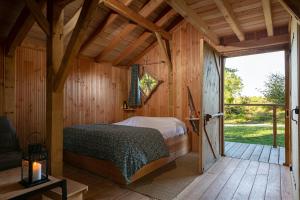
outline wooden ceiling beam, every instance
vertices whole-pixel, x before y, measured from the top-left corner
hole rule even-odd
[[[239,39],[240,41],[244,41],[245,40],[245,36],[241,29],[241,28],[238,23],[236,18],[230,5],[226,0],[214,0],[214,1],[218,8],[220,10],[224,17],[227,22],[230,26],[233,31]]]
[[[136,63],[139,60],[149,52],[157,45],[157,41],[156,40],[154,41],[150,44],[141,52],[132,59],[125,65],[129,66]],[[178,16],[178,17],[174,19],[167,29],[167,30],[171,30],[179,24],[184,22],[184,19],[180,16]],[[162,20],[164,17],[161,18],[161,19]],[[176,10],[175,13],[177,14]],[[174,11],[173,9],[172,11]]]
[[[274,35],[273,26],[272,18],[271,5],[271,1],[269,0],[262,0],[263,13],[264,13],[265,22],[268,35],[268,36],[272,36]]]
[[[142,44],[152,36],[153,36],[153,34],[148,32],[145,32],[139,36],[133,43],[123,50],[113,63],[114,65],[118,65],[139,46]],[[168,12],[156,22],[156,25],[159,26],[163,26],[169,20],[173,17],[177,15],[176,11],[175,11],[172,9]]]
[[[247,40],[240,42],[228,43],[218,46],[217,47],[217,51],[221,53],[225,53],[238,51],[250,49],[261,48],[270,47],[268,46],[282,45],[289,44],[290,39],[289,34],[282,34],[284,35],[279,35],[266,37],[257,39]]]
[[[64,26],[63,31],[64,37],[68,36],[74,29],[75,27],[81,12],[82,8],[83,7],[80,7],[71,18]]]
[[[75,58],[78,54],[81,46],[89,24],[92,19],[93,15],[97,9],[98,7],[98,0],[85,0],[77,23],[70,39],[63,57],[58,71],[56,75],[55,74],[54,87],[54,91],[57,92],[62,91],[64,87],[64,84],[70,70],[71,65]]]
[[[80,50],[80,52],[82,52],[84,51],[97,39],[98,35],[101,35],[105,29],[113,24],[118,18],[119,17],[118,14],[114,13],[110,13],[97,27],[93,32],[87,39],[82,46]],[[125,5],[129,5],[134,1],[132,0],[123,0],[123,1]]]
[[[42,12],[42,11],[37,3],[33,0],[25,0],[26,5],[28,9],[29,9],[35,20],[43,31],[48,35],[50,35],[50,27],[48,21]]]
[[[299,25],[300,25],[300,2],[296,0],[278,0],[279,2],[282,6],[290,15],[296,19]]]
[[[58,6],[62,8],[69,4],[70,3],[71,3],[76,0],[54,0],[54,3]]]
[[[9,33],[4,45],[5,50],[5,54],[8,56],[12,56],[15,51],[15,50],[22,42],[25,38],[27,34],[35,23],[34,17],[33,16],[29,9],[25,6],[21,12],[21,13],[17,19],[10,32]],[[43,9],[46,4],[46,0],[39,0],[38,4],[41,10]]]
[[[118,45],[120,41],[124,39],[124,37],[134,30],[137,26],[138,25],[132,24],[128,24],[118,35],[114,37],[108,45],[95,57],[96,62],[99,62],[107,55]]]
[[[123,60],[132,52],[136,49],[142,44],[144,43],[146,39],[150,37],[153,34],[149,32],[144,32],[142,35],[129,46],[122,51],[118,57],[114,60],[113,65],[119,65],[122,61]]]
[[[187,5],[186,4],[183,0],[165,0],[168,4],[184,18],[185,18],[185,20],[195,27],[203,36],[205,40],[209,43],[219,44],[219,39],[217,35],[213,32],[211,31],[207,25],[195,11]]]
[[[121,40],[123,40],[125,36],[132,32],[137,26],[129,23],[122,29],[120,33],[115,36],[111,41],[95,58],[95,59],[98,63],[100,61],[107,55],[119,44]],[[151,13],[155,10],[162,4],[163,0],[157,0],[153,1],[148,2],[139,12],[140,15],[146,18],[150,16]]]
[[[106,6],[123,16],[136,23],[146,29],[152,32],[158,32],[166,39],[170,40],[171,38],[171,34],[165,31],[159,27],[149,20],[145,18],[138,13],[137,13],[129,8],[125,5],[117,0],[102,0],[102,1],[104,4]]]

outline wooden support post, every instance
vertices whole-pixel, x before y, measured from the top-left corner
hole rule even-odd
[[[162,54],[166,63],[168,67],[168,80],[169,98],[169,103],[168,108],[169,112],[169,116],[174,116],[174,108],[173,91],[173,68],[171,60],[170,49],[170,45],[167,44],[169,43],[164,43],[164,42],[160,34],[161,33],[155,32],[156,37]]]
[[[47,70],[46,93],[46,119],[47,139],[47,143],[50,156],[50,171],[53,176],[61,176],[63,167],[63,104],[63,91],[54,92],[53,87],[54,75],[58,72],[60,64],[62,59],[64,46],[63,41],[64,16],[61,8],[55,6],[52,1],[48,1],[47,10],[47,17],[49,22],[50,30],[50,34],[47,39]]]
[[[284,137],[285,141],[285,160],[284,165],[289,166],[291,163],[290,154],[291,156],[290,147],[291,142],[290,137],[290,114],[290,69],[289,65],[290,61],[290,57],[289,50],[285,50],[285,133]]]
[[[276,148],[277,148],[277,106],[273,106],[273,147]]]

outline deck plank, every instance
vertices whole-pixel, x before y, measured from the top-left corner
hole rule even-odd
[[[220,174],[203,194],[200,199],[203,200],[209,200],[216,199],[217,196],[226,183],[238,166],[241,160],[239,159],[232,159],[231,161],[221,174]]]
[[[243,144],[241,143],[235,143],[226,153],[225,155],[228,156],[232,157],[232,155],[237,151],[235,150],[239,149],[239,147]]]
[[[281,191],[280,184],[281,180],[280,175],[280,165],[274,164],[270,164],[268,180],[267,185],[266,194],[265,199],[268,200],[280,200],[281,198]]]
[[[276,148],[272,147],[270,155],[269,163],[278,164],[279,162],[279,152],[280,148]]]
[[[229,151],[231,147],[232,148],[235,144],[235,142],[227,142],[228,144],[225,148],[225,152]]]
[[[267,187],[268,177],[269,168],[269,164],[267,163],[260,162],[256,177],[249,197],[250,200],[264,200],[265,196],[265,192]]]
[[[258,161],[260,157],[261,153],[263,149],[263,146],[261,145],[257,145],[255,149],[250,158],[250,160],[254,160]]]
[[[248,160],[241,160],[238,166],[233,173],[222,189],[217,198],[219,200],[231,200],[242,179],[250,163],[250,161]]]
[[[256,144],[250,144],[244,153],[241,157],[241,159],[250,159],[251,156],[254,151],[254,150],[256,146]]]
[[[250,161],[250,163],[245,173],[232,199],[235,200],[248,199],[249,196],[251,191],[252,186],[253,186],[257,171],[259,166],[259,162],[257,161]]]
[[[243,144],[238,148],[240,149],[237,149],[235,153],[233,153],[232,157],[237,158],[241,158],[241,157],[246,150],[248,148],[249,144]]]
[[[260,162],[267,162],[269,161],[271,149],[273,147],[266,145],[264,145],[263,148],[262,152],[259,159]]]
[[[279,164],[282,165],[284,164],[285,160],[285,148],[284,147],[280,147],[279,154]]]

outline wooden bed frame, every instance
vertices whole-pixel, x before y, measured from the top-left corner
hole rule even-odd
[[[64,161],[72,165],[89,171],[94,173],[111,179],[115,182],[122,184],[127,184],[120,170],[115,166],[113,162],[105,160],[98,159],[73,153],[69,151],[64,151]],[[131,183],[150,173],[159,168],[173,161],[180,156],[184,155],[190,151],[190,143],[188,134],[184,134],[186,135],[171,137],[173,138],[168,138],[165,142],[170,152],[170,156],[153,161],[144,166],[135,173],[130,179]]]

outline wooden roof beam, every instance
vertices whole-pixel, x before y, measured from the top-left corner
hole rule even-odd
[[[237,21],[236,17],[235,17],[232,9],[229,3],[225,0],[214,0],[214,1],[218,8],[220,10],[224,17],[227,22],[230,26],[233,31],[239,39],[240,41],[244,41],[245,40],[245,36],[241,29],[238,22]]]
[[[270,0],[262,0],[263,13],[264,13],[265,22],[268,35],[268,36],[272,36],[274,35],[272,19],[271,4]]]
[[[207,25],[199,16],[195,11],[188,6],[186,4],[183,0],[165,0],[168,4],[184,18],[185,18],[185,20],[195,27],[203,36],[205,40],[209,43],[219,44],[219,39],[217,35],[213,32],[211,31]]]
[[[80,52],[81,52],[85,51],[88,47],[90,45],[97,39],[98,35],[100,35],[104,30],[115,22],[119,16],[115,13],[110,13],[104,20],[104,21],[100,23],[94,31],[87,39],[82,46],[80,50]],[[134,1],[132,0],[123,0],[123,1],[125,5],[129,5]]]
[[[289,44],[289,35],[287,32],[287,34],[272,36],[261,38],[257,39],[247,40],[241,42],[227,43],[221,46],[218,46],[217,48],[218,52],[222,53],[226,53],[243,50],[259,48],[265,48],[271,46],[280,45]]]
[[[121,31],[121,32],[114,37],[111,41],[95,58],[96,61],[100,61],[114,49],[125,36],[134,30],[137,26],[133,24],[127,24]],[[139,12],[140,15],[146,18],[149,17],[152,12],[160,6],[163,1],[164,0],[154,0],[156,1],[151,1],[146,4]]]
[[[89,24],[92,19],[93,14],[94,14],[98,7],[98,0],[85,0],[77,23],[73,32],[70,40],[66,49],[65,53],[63,57],[58,71],[56,75],[55,74],[54,87],[54,91],[62,91],[64,87],[65,80],[66,80],[72,63],[77,55],[78,55],[80,48],[83,42],[84,37]]]
[[[165,31],[159,27],[149,20],[148,20],[139,14],[129,8],[128,7],[117,0],[102,0],[102,1],[104,4],[105,5],[116,12],[125,17],[136,23],[146,29],[152,32],[158,32],[166,39],[171,39],[171,34]]]
[[[154,34],[147,32],[145,32],[139,36],[133,43],[123,50],[113,63],[113,65],[117,65],[120,63],[129,55],[139,46],[142,44]],[[169,20],[173,17],[177,15],[176,11],[175,11],[171,9],[169,12],[168,12],[156,22],[157,27],[158,26],[162,26]]]
[[[71,18],[64,26],[63,31],[64,37],[65,37],[71,33],[74,29],[75,27],[81,12],[82,8],[83,7],[80,7]]]
[[[50,27],[48,21],[42,12],[42,11],[37,3],[33,0],[25,0],[26,4],[26,5],[31,12],[31,13],[38,24],[44,32],[48,35],[50,35]]]
[[[12,56],[15,51],[15,50],[22,42],[25,38],[27,34],[35,23],[35,20],[32,14],[29,9],[25,6],[21,12],[21,13],[17,19],[16,22],[13,26],[8,36],[4,45],[5,47],[5,54],[9,56]],[[38,3],[39,9],[40,7],[41,11],[46,4],[46,0],[40,0]]]
[[[295,0],[278,0],[282,6],[290,15],[296,19],[299,25],[300,25],[300,2]]]

